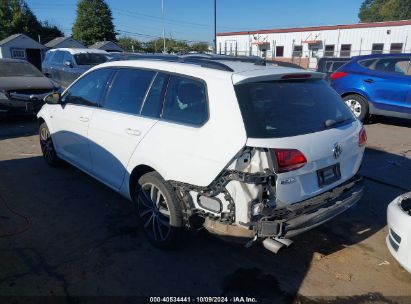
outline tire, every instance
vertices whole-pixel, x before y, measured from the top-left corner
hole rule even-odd
[[[365,122],[367,119],[369,115],[369,110],[368,101],[363,97],[359,95],[353,94],[349,95],[348,95],[343,98],[344,101],[354,114],[361,122]]]
[[[167,182],[156,172],[150,172],[143,175],[134,186],[134,200],[137,205],[139,225],[148,239],[154,246],[165,249],[174,247],[180,243],[184,232],[183,223],[183,216],[181,206],[171,185]]]
[[[39,134],[40,144],[43,156],[43,157],[48,165],[52,166],[56,166],[60,164],[61,162],[60,158],[57,156],[52,139],[50,133],[50,132],[45,122],[44,122],[40,125],[39,130]]]

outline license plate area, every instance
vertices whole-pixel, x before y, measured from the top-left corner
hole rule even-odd
[[[333,183],[341,178],[340,165],[338,162],[337,164],[318,170],[317,171],[317,176],[319,187],[322,187]]]

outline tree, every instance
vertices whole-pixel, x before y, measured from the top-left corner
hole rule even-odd
[[[30,9],[24,0],[0,0],[0,39],[3,39],[11,35],[19,33],[23,33],[36,40],[38,39],[38,34],[42,39],[49,40],[64,34],[55,26],[52,26],[46,21],[42,23],[38,21],[36,17]]]
[[[403,20],[411,18],[411,0],[365,0],[362,4],[360,8],[359,14],[359,18],[361,22],[379,22],[384,21]]]
[[[64,36],[64,33],[55,25],[50,24],[48,21],[43,21],[45,22],[41,22],[41,31],[39,35],[40,35],[41,41],[42,43],[46,43],[57,37],[61,37]]]
[[[134,52],[143,51],[143,46],[141,42],[133,38],[129,37],[125,36],[127,37],[122,37],[118,39],[118,43],[117,44],[126,51],[134,51],[132,50],[136,51]]]
[[[195,43],[191,45],[191,50],[200,53],[204,53],[208,51],[209,51],[209,46],[208,44],[203,42],[198,42],[200,43]]]
[[[91,45],[96,42],[105,40],[112,41],[116,41],[116,34],[113,22],[112,12],[107,4],[104,0],[80,0],[77,5],[77,17],[72,29],[73,37],[85,45]]]

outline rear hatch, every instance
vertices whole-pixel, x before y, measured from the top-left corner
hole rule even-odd
[[[247,145],[253,147],[268,148],[273,158],[273,170],[277,173],[276,190],[277,199],[286,203],[295,203],[320,194],[337,186],[354,176],[359,169],[362,159],[364,148],[365,133],[360,122],[355,118],[349,109],[334,90],[329,87],[317,74],[302,73],[294,74],[276,75],[273,80],[267,79],[242,80],[234,84],[248,137]],[[362,141],[359,145],[359,136],[361,132]]]

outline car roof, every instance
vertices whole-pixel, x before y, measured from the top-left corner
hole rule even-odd
[[[66,51],[73,55],[77,54],[86,53],[97,53],[104,54],[108,55],[109,53],[103,50],[98,49],[80,48],[55,48],[57,49],[53,49],[49,50],[49,52],[60,51]]]
[[[411,57],[411,53],[391,53],[389,54],[375,54],[356,56],[352,58],[355,60],[371,59],[376,58],[390,58],[407,57]]]
[[[91,69],[92,70],[104,67],[135,67],[151,69],[183,74],[188,76],[204,78],[225,78],[230,77],[234,84],[259,81],[278,80],[285,74],[292,75],[297,75],[305,74],[311,78],[323,78],[323,74],[306,70],[286,67],[257,65],[247,62],[225,61],[223,60],[219,61],[202,59],[195,61],[182,62],[161,60],[140,59],[142,60],[113,61],[101,64]],[[212,66],[216,64],[222,65],[228,68],[224,70]]]

